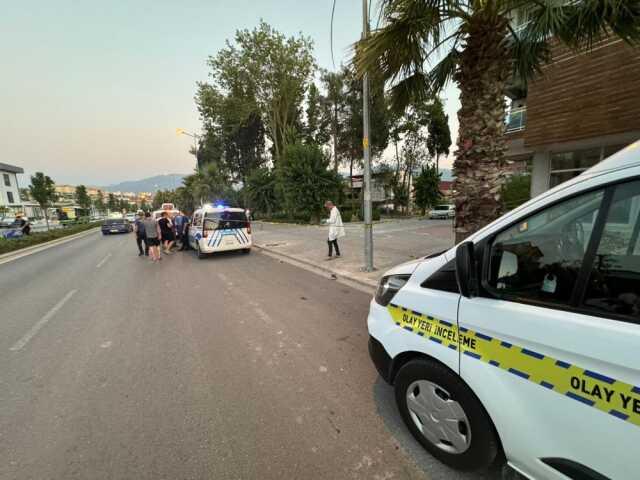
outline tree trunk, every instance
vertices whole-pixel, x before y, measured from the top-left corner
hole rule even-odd
[[[47,231],[50,231],[50,229],[48,217],[47,208],[45,207],[43,207],[44,214],[46,225]]]
[[[456,216],[455,221],[455,241],[460,242],[499,216],[502,210],[501,189],[504,177],[501,167],[505,149],[504,128],[505,107],[504,102],[505,86],[510,74],[510,61],[506,46],[507,19],[480,12],[471,18],[466,28],[468,35],[465,48],[461,54],[460,65],[454,78],[460,90],[461,108],[458,113],[459,125],[456,158],[454,163]]]
[[[350,194],[351,200],[351,204],[352,216],[354,213],[356,204],[354,198],[353,176],[353,166],[354,160],[352,159],[354,158],[350,159],[350,165],[349,169],[350,175],[350,181],[351,189]]]

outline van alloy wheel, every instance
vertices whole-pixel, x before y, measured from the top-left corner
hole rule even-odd
[[[448,453],[459,454],[465,452],[471,444],[471,428],[466,415],[460,404],[451,398],[450,394],[442,387],[432,382],[425,380],[417,380],[410,384],[406,392],[407,406],[411,417],[417,429],[435,446]]]

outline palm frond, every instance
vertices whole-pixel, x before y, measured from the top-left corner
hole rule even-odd
[[[418,71],[398,82],[390,89],[390,97],[392,108],[397,112],[403,112],[407,106],[422,102],[429,98],[430,90],[429,80],[424,73]]]
[[[450,52],[446,55],[429,71],[428,77],[428,83],[432,92],[436,93],[440,91],[452,80],[457,69],[458,63],[460,59],[460,53],[455,47],[450,50]]]
[[[541,66],[550,59],[550,50],[548,41],[545,35],[541,35],[533,31],[527,31],[526,29],[519,33],[509,27],[511,32],[510,45],[510,56],[513,62],[513,78],[525,88],[529,79],[541,72]]]

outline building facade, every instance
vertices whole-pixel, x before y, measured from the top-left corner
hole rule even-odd
[[[531,196],[535,196],[575,176],[629,144],[640,138],[640,49],[628,45],[616,38],[608,38],[594,44],[590,51],[577,54],[553,40],[551,46],[551,61],[542,67],[542,72],[524,88],[512,84],[509,93],[511,99],[507,117],[506,136],[508,149],[506,155],[509,162],[526,162],[531,167]]]
[[[20,209],[22,202],[20,196],[17,174],[21,174],[25,172],[21,167],[0,163],[0,207],[9,212],[14,212]]]

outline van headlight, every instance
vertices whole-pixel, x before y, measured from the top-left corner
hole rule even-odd
[[[410,277],[410,275],[391,275],[383,277],[381,279],[375,295],[375,301],[382,306],[387,306],[398,291],[406,284]]]

